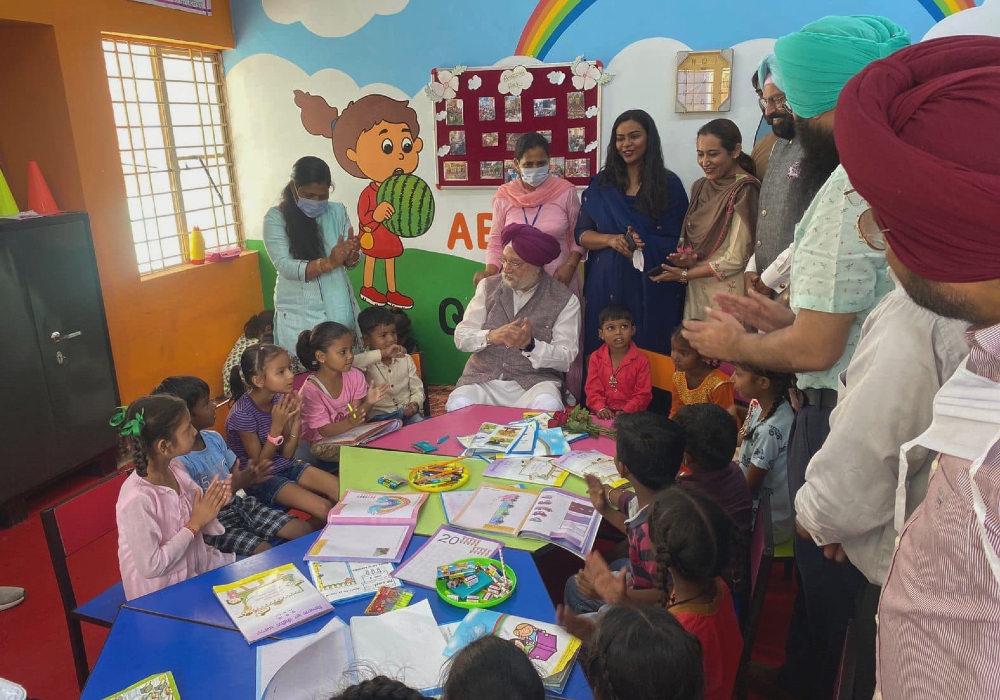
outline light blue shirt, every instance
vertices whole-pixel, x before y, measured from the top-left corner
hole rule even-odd
[[[790,287],[790,307],[797,313],[802,309],[834,314],[855,313],[846,347],[837,362],[829,370],[798,373],[797,388],[838,389],[838,377],[848,366],[860,339],[862,326],[869,313],[895,287],[887,274],[887,264],[884,252],[873,250],[861,238],[857,229],[858,218],[870,207],[858,193],[846,194],[852,187],[844,168],[839,165],[814,198],[796,228]]]
[[[230,474],[237,457],[227,446],[221,435],[214,431],[204,430],[200,432],[206,444],[205,449],[191,452],[178,458],[183,464],[192,480],[198,484],[204,490],[209,486],[213,478],[217,476],[222,480],[226,479]]]
[[[275,343],[286,349],[294,356],[296,341],[301,330],[311,330],[322,321],[334,321],[351,328],[358,338],[356,321],[359,310],[346,269],[342,266],[306,282],[306,267],[309,261],[294,259],[290,253],[284,217],[279,208],[271,207],[264,216],[263,240],[266,251],[278,273],[274,294],[275,319],[274,324]],[[323,240],[323,249],[328,254],[337,243],[348,236],[351,225],[345,206],[341,203],[331,201],[322,215],[317,219]]]

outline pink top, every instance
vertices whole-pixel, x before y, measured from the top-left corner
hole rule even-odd
[[[561,252],[558,258],[544,268],[551,274],[565,263],[570,253],[574,251],[584,255],[585,251],[575,241],[574,232],[581,205],[575,188],[571,187],[563,190],[541,205],[523,207],[514,203],[508,198],[499,193],[493,198],[493,214],[487,249],[486,264],[499,267],[499,260],[502,254],[501,233],[506,226],[512,223],[527,223],[557,238],[560,242]],[[513,181],[509,186],[520,181]]]
[[[123,483],[116,506],[119,547],[119,563],[126,599],[131,600],[235,561],[235,555],[222,553],[206,544],[200,535],[222,535],[225,529],[215,519],[196,536],[184,526],[190,519],[196,494],[201,494],[201,489],[189,476],[180,460],[172,460],[169,466],[180,488],[180,494],[168,486],[155,485],[133,472]]]
[[[327,425],[344,419],[350,413],[346,405],[351,402],[355,407],[365,399],[368,391],[368,385],[364,374],[359,369],[353,368],[343,375],[342,391],[338,397],[332,397],[324,386],[314,375],[310,376],[303,387],[301,395],[303,400],[302,417],[302,439],[308,442],[312,442],[323,439],[317,430]]]

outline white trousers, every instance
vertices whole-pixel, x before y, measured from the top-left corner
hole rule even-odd
[[[551,381],[540,382],[528,390],[523,389],[516,381],[494,380],[485,383],[471,384],[456,388],[449,397],[446,404],[446,411],[450,412],[476,404],[512,407],[543,411],[560,411],[564,409],[560,385]]]

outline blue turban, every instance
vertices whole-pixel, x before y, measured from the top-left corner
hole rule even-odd
[[[782,80],[782,87],[795,114],[803,118],[811,118],[835,108],[839,95],[846,83],[869,64],[909,45],[910,39],[906,30],[884,17],[861,15],[849,16],[829,16],[808,24],[800,31],[782,37],[775,43],[775,53]]]
[[[777,62],[775,54],[772,53],[767,55],[760,61],[758,69],[758,81],[762,90],[768,77],[770,77],[778,89],[783,91],[783,83]]]

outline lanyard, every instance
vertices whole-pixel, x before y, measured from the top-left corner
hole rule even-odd
[[[537,220],[544,205],[543,204],[538,206],[538,210],[536,212],[532,220],[529,225],[526,209],[522,206],[522,211],[524,218],[525,224],[534,227]]]

